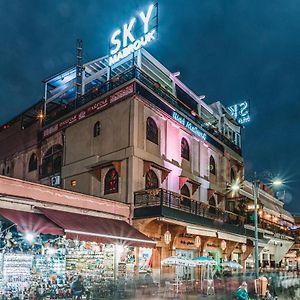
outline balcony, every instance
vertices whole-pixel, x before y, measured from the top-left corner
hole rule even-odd
[[[160,101],[157,95],[173,106],[176,110],[185,114],[204,130],[213,136],[241,156],[241,149],[223,135],[216,129],[207,123],[203,119],[198,116],[193,116],[191,113],[191,109],[185,105],[176,97],[165,89],[152,78],[137,67],[132,67],[122,73],[106,82],[94,87],[85,94],[71,101],[67,104],[60,106],[55,105],[55,109],[53,109],[47,117],[46,126],[51,124],[64,116],[111,91],[134,79],[143,84],[153,92],[154,96],[153,102],[156,104]],[[143,87],[141,85],[137,84],[138,86]],[[146,100],[151,101],[151,98]]]
[[[263,220],[261,220],[259,224],[259,227],[263,229],[267,230],[274,233],[276,235],[284,235],[292,237],[296,236],[294,235],[296,234],[292,231],[288,230],[288,228],[280,225],[280,224],[274,222]]]
[[[230,212],[219,209],[213,206],[211,206],[203,202],[197,201],[173,192],[162,189],[156,189],[152,190],[144,190],[135,193],[134,202],[135,207],[134,212],[134,218],[160,217],[164,217],[207,227],[232,233],[249,236],[253,237],[254,233],[250,230],[244,229],[244,224],[245,218]]]

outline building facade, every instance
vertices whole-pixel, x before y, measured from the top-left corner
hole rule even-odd
[[[177,74],[173,74],[145,50],[141,49],[113,66],[108,65],[107,56],[80,66],[84,72],[81,84],[81,95],[75,95],[74,89],[76,78],[75,69],[70,69],[45,80],[45,99],[3,126],[0,135],[1,148],[0,153],[0,171],[5,175],[59,187],[69,190],[125,203],[131,206],[131,222],[140,231],[157,241],[157,248],[153,255],[152,264],[154,270],[161,271],[160,260],[175,253],[191,258],[208,253],[218,261],[222,259],[234,259],[245,265],[253,249],[254,230],[250,220],[251,210],[249,206],[253,200],[250,183],[246,183],[237,196],[233,194],[230,187],[234,182],[244,182],[244,163],[241,150],[241,128],[219,101],[209,105],[204,102],[203,96],[199,96],[180,81]],[[267,209],[272,202],[271,219],[286,230],[295,221],[283,208],[282,204],[272,196],[262,190],[262,208]],[[265,223],[261,222],[260,240],[263,244],[267,238],[268,251],[279,241],[288,240],[279,256],[269,252],[267,260],[262,251],[261,265],[266,261],[271,266],[282,261],[282,253],[287,252],[293,241],[288,235],[274,237],[270,231],[270,237],[266,237]]]

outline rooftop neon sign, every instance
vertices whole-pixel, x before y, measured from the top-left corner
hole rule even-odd
[[[172,115],[173,119],[175,120],[182,125],[188,129],[192,132],[197,136],[204,140],[207,140],[207,134],[202,131],[198,126],[194,125],[190,122],[188,121],[182,116],[175,111],[174,111]]]
[[[249,100],[244,101],[244,102],[230,106],[227,108],[231,116],[241,125],[245,124],[250,122],[250,107]]]
[[[150,42],[155,39],[155,34],[157,30],[157,5],[150,4],[146,13],[142,12],[139,13],[138,18],[132,18],[128,23],[124,24],[122,28],[117,29],[112,35],[110,41],[110,51],[109,64],[110,66],[116,63],[127,56],[145,46]]]

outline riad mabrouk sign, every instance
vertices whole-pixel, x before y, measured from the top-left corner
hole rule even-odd
[[[131,54],[135,51],[145,46],[150,42],[154,40],[157,32],[158,22],[158,4],[151,4],[146,11],[140,12],[137,16],[132,18],[128,23],[126,23],[121,27],[114,31],[111,37],[110,42],[110,51],[109,64],[110,66],[116,63]]]

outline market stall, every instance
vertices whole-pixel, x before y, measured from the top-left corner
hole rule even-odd
[[[39,214],[0,209],[0,215],[3,221],[0,243],[1,250],[0,255],[0,290],[7,294],[20,293],[32,294],[37,288],[42,287],[49,294],[64,295],[70,288],[71,282],[80,274],[84,279],[85,286],[92,290],[105,290],[104,284],[107,288],[107,293],[116,290],[112,284],[119,280],[133,280],[135,273],[135,266],[138,261],[135,256],[137,247],[143,247],[147,253],[145,257],[148,264],[151,254],[151,249],[156,246],[154,242],[123,221],[106,219],[98,217],[65,212],[46,210]]]

